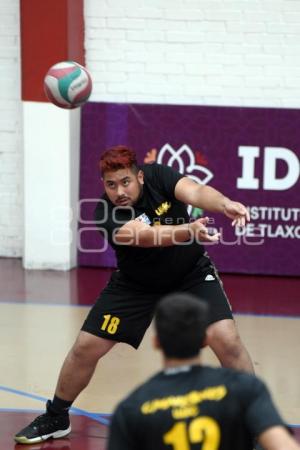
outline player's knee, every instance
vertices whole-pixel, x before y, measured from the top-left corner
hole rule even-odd
[[[76,342],[72,348],[71,351],[71,355],[74,359],[83,360],[81,359],[86,359],[87,356],[90,352],[89,346],[85,343]]]
[[[103,356],[114,346],[116,342],[104,339],[93,335],[88,333],[80,333],[70,353],[71,357],[83,363],[97,363],[99,359]]]
[[[243,345],[236,329],[232,329],[220,332],[220,331],[217,327],[213,332],[209,334],[208,344],[217,355],[221,361],[228,360],[233,361],[239,359],[243,351]]]
[[[100,357],[98,353],[99,352],[96,352],[92,341],[90,341],[87,339],[83,340],[77,339],[72,349],[71,350],[71,357],[76,360],[81,361],[90,361],[95,360],[97,361]]]

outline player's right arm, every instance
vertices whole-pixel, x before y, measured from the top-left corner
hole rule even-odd
[[[128,222],[115,232],[113,238],[115,244],[142,247],[165,247],[174,245],[185,242],[188,243],[195,239],[201,242],[215,242],[219,240],[220,235],[219,233],[209,234],[209,230],[206,226],[208,218],[201,218],[191,223],[187,223],[179,225],[161,225],[151,226],[135,219]]]
[[[258,441],[264,450],[299,450],[300,447],[287,430],[282,426],[274,426],[261,433],[258,437]]]

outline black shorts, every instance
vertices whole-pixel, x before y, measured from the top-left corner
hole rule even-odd
[[[113,273],[109,282],[90,311],[81,329],[96,336],[130,344],[137,349],[152,320],[156,304],[162,296],[174,291],[179,292],[188,292],[207,302],[210,307],[210,324],[223,319],[233,319],[231,307],[223,288],[222,283],[214,266],[208,257],[205,255],[200,258],[193,271],[183,278],[179,284],[166,291],[151,293],[141,286],[137,285],[126,278],[118,271]]]

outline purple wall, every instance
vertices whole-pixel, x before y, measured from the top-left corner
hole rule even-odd
[[[81,201],[79,227],[79,265],[114,266],[115,260],[112,250],[101,251],[102,242],[98,232],[94,230],[93,215],[96,200],[102,192],[102,185],[97,165],[101,152],[112,145],[125,144],[133,148],[137,153],[139,162],[143,163],[146,157],[167,164],[196,179],[209,184],[233,199],[240,201],[252,208],[252,221],[244,236],[230,226],[230,220],[220,215],[208,214],[215,219],[215,226],[222,229],[223,237],[221,243],[207,248],[221,272],[290,275],[300,275],[299,241],[300,237],[300,198],[299,177],[300,135],[300,111],[279,109],[223,107],[127,104],[89,103],[82,108],[80,197]],[[197,216],[201,211],[192,210],[192,215]]]

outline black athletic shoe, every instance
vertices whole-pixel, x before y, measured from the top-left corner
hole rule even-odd
[[[48,409],[51,403],[49,400],[47,403],[47,412],[39,416],[35,419],[30,424],[15,435],[15,441],[21,444],[29,444],[42,442],[50,438],[61,438],[67,435],[71,432],[71,428],[69,416],[68,414],[55,416],[49,414]]]

